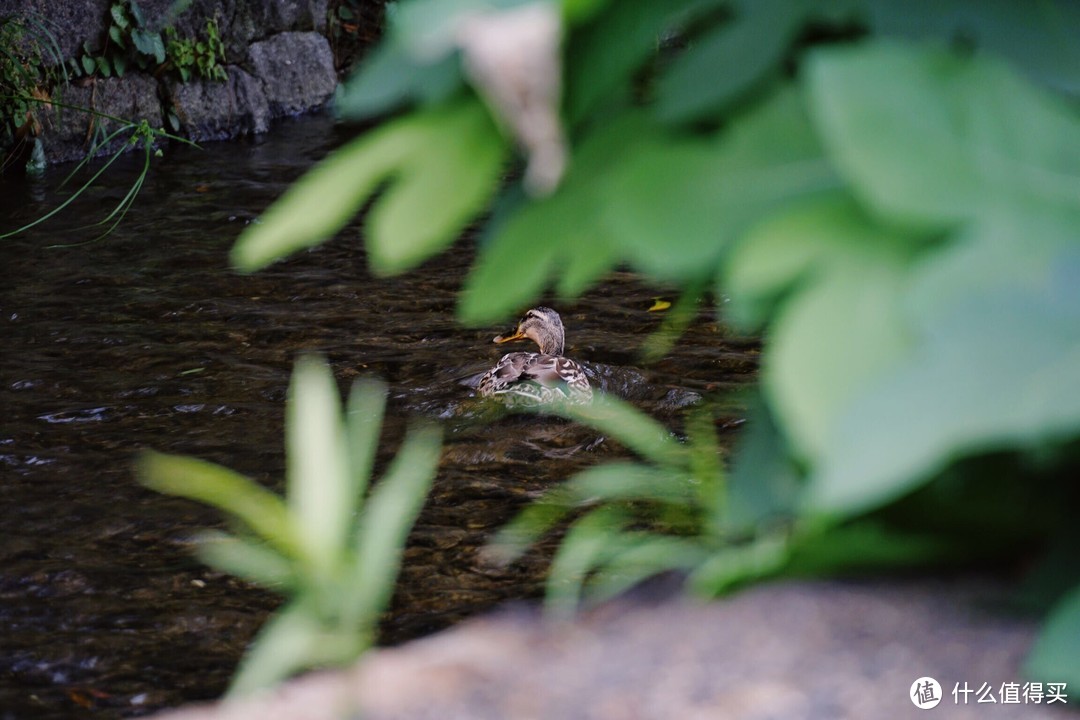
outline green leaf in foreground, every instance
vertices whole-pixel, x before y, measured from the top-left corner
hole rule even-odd
[[[244,523],[251,531],[288,557],[300,557],[302,546],[294,528],[293,521],[280,497],[248,478],[216,464],[188,457],[145,451],[139,458],[137,469],[140,480],[144,485],[159,492],[198,501],[218,508]]]
[[[348,465],[346,440],[337,385],[326,362],[304,355],[297,362],[288,391],[286,424],[287,494],[289,507],[311,561],[319,565],[321,574],[329,574],[341,560],[339,554],[345,548],[355,509],[362,498],[352,492],[353,486]]]
[[[732,289],[748,303],[764,304],[783,291],[788,295],[775,312],[770,332],[771,347],[763,369],[763,389],[780,424],[798,453],[812,461],[820,457],[837,415],[871,381],[904,357],[908,344],[900,302],[915,243],[869,220],[848,197],[831,195],[776,215],[751,232],[730,265]]]
[[[780,73],[782,61],[790,43],[801,26],[808,3],[797,0],[751,0],[735,3],[737,16],[732,20],[721,24],[672,63],[659,81],[657,107],[658,116],[666,122],[691,120],[715,114],[759,82]],[[713,80],[706,84],[701,83],[703,76]]]
[[[345,583],[342,600],[343,614],[342,626],[347,629],[372,627],[390,599],[399,570],[401,553],[408,533],[427,496],[438,465],[441,443],[441,431],[435,426],[424,426],[409,432],[398,454],[380,483],[373,491],[364,508],[354,540],[353,566]]]
[[[925,262],[911,284],[908,304],[918,342],[904,361],[875,380],[838,415],[819,467],[811,476],[807,500],[812,510],[848,514],[879,507],[913,490],[959,457],[997,451],[1053,448],[1080,436],[1080,271],[1080,248],[1075,241],[1080,215],[1037,213],[1029,215],[1003,213],[973,228],[949,248]]]
[[[301,669],[349,663],[373,643],[378,619],[389,601],[399,569],[403,547],[436,472],[440,451],[440,432],[429,425],[410,430],[386,474],[365,502],[385,400],[383,384],[372,381],[359,382],[350,397],[349,414],[343,421],[335,380],[325,363],[306,356],[299,361],[291,383],[286,414],[287,446],[287,502],[243,476],[199,460],[146,452],[139,462],[140,480],[153,489],[210,504],[242,521],[252,533],[235,536],[218,532],[204,534],[199,551],[204,562],[289,597],[285,607],[266,624],[242,664],[230,692],[235,695],[271,685]],[[347,449],[347,439],[359,446]]]
[[[878,42],[873,44],[822,51],[813,56],[808,75],[812,111],[833,159],[851,182],[854,191],[874,210],[891,219],[938,227],[977,217],[1007,203],[1053,202],[1076,208],[1080,203],[1080,117],[1059,99],[1031,86],[1006,65],[983,55],[963,57],[938,49]]]
[[[295,183],[260,219],[243,233],[232,250],[232,263],[242,271],[256,270],[295,251],[323,242],[343,228],[377,190],[388,185],[372,209],[367,226],[367,241],[372,268],[379,273],[397,273],[414,266],[452,242],[475,215],[484,209],[496,187],[507,148],[483,107],[474,98],[395,120],[344,145]]]
[[[1024,667],[1025,673],[1028,677],[1041,682],[1055,682],[1066,683],[1072,687],[1080,686],[1080,585],[1065,596],[1053,609],[1048,620],[1044,624]]]

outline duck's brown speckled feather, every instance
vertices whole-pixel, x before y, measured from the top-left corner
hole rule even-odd
[[[495,366],[481,378],[477,387],[481,396],[500,396],[505,400],[517,400],[533,403],[546,403],[560,401],[583,403],[592,400],[592,391],[585,372],[579,363],[565,357],[529,352],[515,352],[504,355]]]

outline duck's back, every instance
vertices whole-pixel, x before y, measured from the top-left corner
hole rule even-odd
[[[574,402],[586,402],[592,398],[592,392],[585,371],[579,363],[564,357],[530,352],[517,352],[504,355],[496,365],[481,378],[477,387],[481,396],[515,396],[525,402],[543,403],[558,400],[566,400]]]

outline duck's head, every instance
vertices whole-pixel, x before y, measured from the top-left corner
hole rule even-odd
[[[500,335],[494,338],[495,343],[502,343],[522,339],[530,339],[537,343],[542,354],[561,355],[564,351],[564,329],[560,316],[555,310],[545,307],[538,307],[529,310],[519,322],[515,331],[507,335]]]

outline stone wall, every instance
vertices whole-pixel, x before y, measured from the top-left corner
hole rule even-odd
[[[183,38],[203,36],[208,18],[216,20],[225,48],[226,82],[196,79],[181,83],[172,73],[147,74],[130,67],[123,77],[81,79],[75,84],[57,89],[52,96],[61,102],[136,121],[147,120],[152,127],[169,129],[169,111],[181,122],[179,134],[196,141],[223,140],[266,131],[275,118],[300,114],[322,108],[332,96],[338,80],[325,30],[329,0],[194,0],[177,16],[169,14],[176,0],[137,0],[149,30],[159,30],[171,24]],[[64,59],[82,56],[84,44],[93,52],[101,51],[108,31],[111,0],[0,0],[0,17],[19,15],[39,19],[49,28]],[[40,113],[43,149],[48,163],[65,162],[83,157],[95,139],[115,128],[116,124],[79,111],[64,109]],[[123,143],[119,140],[98,152],[112,152]]]

